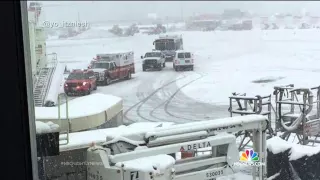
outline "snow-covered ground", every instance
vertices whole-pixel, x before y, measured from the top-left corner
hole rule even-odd
[[[317,79],[320,74],[320,33],[318,29],[306,30],[276,30],[264,31],[258,30],[247,31],[183,32],[176,32],[183,35],[185,49],[194,52],[195,58],[195,71],[175,72],[170,62],[166,63],[166,67],[161,71],[142,72],[140,55],[153,49],[152,43],[157,36],[140,34],[130,37],[114,37],[100,27],[100,30],[92,29],[88,31],[85,38],[81,37],[67,40],[47,40],[48,52],[57,52],[58,60],[67,63],[68,68],[86,68],[89,62],[96,54],[122,49],[132,49],[135,54],[136,73],[131,80],[118,82],[103,87],[99,86],[96,92],[118,96],[124,99],[124,119],[131,122],[139,122],[143,121],[156,122],[170,121],[171,122],[180,123],[225,117],[229,116],[228,109],[228,98],[232,92],[247,93],[247,95],[267,95],[272,94],[274,85],[295,84],[296,87],[308,87],[320,85]],[[242,180],[250,178],[240,175],[235,175],[236,179]],[[256,83],[260,80],[267,80],[269,83]],[[97,31],[102,32],[97,37]]]
[[[195,62],[199,64],[195,71],[206,73],[206,76],[189,85],[180,90],[186,95],[195,100],[212,104],[228,104],[228,98],[232,92],[247,93],[247,95],[268,95],[273,93],[273,86],[278,85],[294,84],[298,87],[307,87],[318,86],[320,83],[316,80],[320,73],[320,54],[319,50],[320,40],[320,36],[317,30],[281,30],[277,31],[260,31],[238,32],[218,32],[207,37],[208,40],[204,43],[206,47],[210,47],[211,51],[205,48],[201,49],[196,47],[195,43],[191,49],[196,53],[196,58]],[[182,86],[196,75],[192,75],[177,82],[178,86]],[[262,83],[254,83],[251,81],[268,79],[274,82]]]
[[[202,120],[228,116],[228,98],[232,92],[247,93],[247,95],[265,95],[272,94],[273,86],[292,83],[298,86],[317,86],[319,82],[315,81],[320,69],[316,67],[319,63],[320,54],[319,50],[320,37],[317,29],[307,30],[277,30],[263,31],[259,30],[247,31],[181,32],[176,34],[182,34],[184,39],[184,48],[195,53],[195,71],[173,72],[172,63],[168,62],[163,71],[141,72],[141,61],[140,56],[153,48],[152,42],[158,36],[138,34],[132,37],[114,37],[104,30],[103,38],[96,39],[96,33],[101,31],[104,27],[93,28],[86,32],[86,38],[48,41],[48,52],[57,52],[59,61],[66,63],[69,69],[80,68],[86,68],[90,60],[98,53],[113,51],[121,49],[132,49],[135,53],[136,73],[130,81],[118,82],[105,87],[99,87],[96,92],[110,94],[122,97],[124,101],[124,113],[125,119],[132,122],[141,121],[169,121],[180,123],[197,120]],[[253,83],[266,79],[269,83]]]

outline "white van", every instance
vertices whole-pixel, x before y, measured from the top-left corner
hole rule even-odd
[[[173,67],[175,70],[176,71],[183,69],[189,69],[193,71],[194,65],[194,57],[192,53],[187,51],[181,50],[178,51],[177,50],[173,61]]]

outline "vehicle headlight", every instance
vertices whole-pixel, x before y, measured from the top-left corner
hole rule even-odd
[[[88,82],[83,82],[83,86],[85,86],[87,83]]]

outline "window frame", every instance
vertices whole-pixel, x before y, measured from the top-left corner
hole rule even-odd
[[[23,42],[23,54],[20,60],[20,61],[24,61],[24,66],[26,80],[27,81],[22,83],[27,86],[26,87],[27,92],[26,93],[26,97],[28,105],[28,118],[29,126],[27,127],[29,130],[30,142],[31,156],[32,164],[33,179],[39,179],[38,174],[38,159],[37,155],[36,138],[35,111],[34,99],[33,92],[33,81],[31,63],[31,52],[29,36],[29,31],[28,8],[28,1],[21,1],[20,4],[21,17],[22,30],[22,34],[19,35],[21,35],[23,39],[22,44]]]
[[[33,85],[31,69],[31,61],[29,40],[28,21],[27,1],[6,1],[1,4],[0,18],[2,23],[0,36],[2,40],[1,57],[8,60],[4,62],[5,68],[1,68],[2,80],[7,88],[2,88],[2,94],[6,94],[2,98],[2,102],[5,102],[7,108],[1,108],[1,115],[6,122],[2,125],[2,144],[8,147],[6,148],[2,148],[3,154],[7,154],[10,156],[3,156],[2,163],[7,167],[15,167],[14,169],[10,168],[6,168],[1,175],[1,179],[38,180],[38,171],[37,158],[36,141],[35,118],[33,96]],[[8,77],[10,74],[10,80]]]

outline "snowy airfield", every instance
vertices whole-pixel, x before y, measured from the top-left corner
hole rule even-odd
[[[184,49],[195,53],[195,71],[175,72],[172,67],[172,63],[168,62],[162,71],[156,71],[142,72],[142,66],[140,56],[153,49],[152,41],[158,36],[140,34],[130,37],[116,37],[108,33],[106,29],[99,27],[90,30],[73,39],[67,40],[47,40],[48,53],[54,52],[58,53],[58,61],[67,63],[68,68],[86,68],[90,60],[98,53],[123,50],[133,50],[135,54],[136,73],[131,80],[114,83],[108,86],[98,88],[96,92],[122,97],[124,101],[124,117],[127,122],[161,122],[166,121],[180,123],[225,117],[229,116],[228,108],[229,98],[232,92],[247,93],[247,95],[267,95],[272,94],[274,85],[295,84],[296,87],[312,87],[320,85],[318,78],[320,74],[320,33],[318,29],[302,30],[271,30],[263,31],[258,29],[249,31],[181,32],[176,32],[183,35],[184,41]],[[234,179],[241,180],[250,179],[250,175],[236,174]],[[267,80],[267,83],[259,83],[263,80]],[[229,178],[218,178],[224,180]]]
[[[176,32],[183,35],[184,41],[184,49],[194,52],[195,58],[195,71],[175,72],[172,67],[172,63],[168,62],[162,71],[156,71],[142,72],[140,56],[153,49],[152,41],[158,36],[140,34],[130,37],[115,37],[100,27],[86,32],[76,39],[66,40],[51,40],[47,42],[49,52],[57,52],[59,61],[68,63],[68,68],[86,68],[90,60],[98,53],[123,50],[133,50],[135,54],[136,73],[131,80],[113,83],[109,86],[99,87],[96,92],[115,95],[124,98],[124,113],[125,119],[131,122],[152,121],[150,122],[166,121],[181,123],[198,120],[210,119],[229,116],[228,109],[229,96],[232,92],[247,93],[247,95],[267,95],[272,94],[274,85],[284,85],[292,83],[297,87],[312,87],[320,84],[316,78],[320,72],[320,47],[320,33],[318,29],[306,30],[274,30],[264,31],[260,30],[244,31],[187,32]],[[268,80],[273,82],[263,83],[252,83],[261,80]]]

